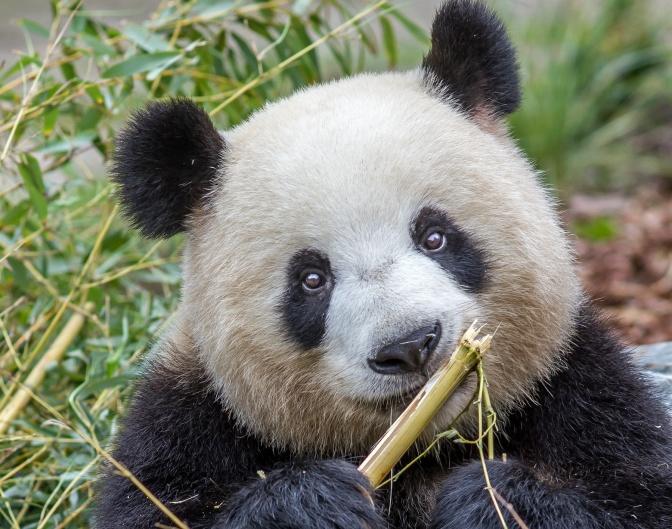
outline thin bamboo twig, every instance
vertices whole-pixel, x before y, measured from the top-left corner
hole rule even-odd
[[[38,229],[23,238],[14,244],[14,246],[4,255],[0,259],[0,264],[2,264],[7,258],[11,256],[22,247],[22,246],[31,241],[39,235],[46,229],[46,225],[42,224]]]
[[[25,342],[29,340],[33,333],[40,329],[47,321],[51,315],[52,309],[48,309],[40,315],[37,319],[13,344],[15,349],[18,350]],[[12,359],[10,351],[7,351],[0,359],[0,371],[4,370]],[[20,362],[16,364],[20,367]]]
[[[496,512],[500,523],[503,529],[508,529],[508,525],[504,517],[498,502],[495,496],[493,487],[490,479],[483,447],[483,441],[484,435],[489,436],[489,431],[487,433],[483,431],[483,414],[484,394],[487,390],[485,383],[485,378],[483,370],[482,363],[478,362],[477,368],[479,379],[479,394],[477,403],[478,409],[478,439],[476,443],[482,468],[487,490]],[[494,447],[489,447],[487,451],[494,450]],[[493,427],[489,429],[491,432],[494,428],[494,422]]]
[[[528,525],[524,521],[515,509],[512,504],[502,497],[500,493],[494,488],[492,488],[493,493],[499,502],[504,506],[514,519],[521,529],[529,529]]]
[[[0,485],[7,481],[19,472],[24,468],[32,463],[38,458],[50,447],[46,444],[20,464],[8,471],[4,476],[0,477]]]
[[[476,339],[481,329],[472,324],[462,337],[458,346],[446,364],[437,370],[413,401],[392,425],[360,466],[359,470],[367,477],[375,488],[379,485],[431,421],[433,417],[465,379],[470,372],[474,370],[491,342],[491,336],[487,335],[481,339]]]
[[[23,296],[18,297],[13,303],[6,308],[0,312],[0,320],[4,319],[7,316],[14,310],[19,306],[24,303],[27,299],[26,296],[21,295]]]
[[[6,344],[8,348],[8,358],[13,359],[17,366],[21,367],[21,362],[13,343],[8,333],[4,323],[0,318],[0,331]],[[0,369],[4,364],[4,359],[0,363]]]
[[[72,316],[61,332],[54,341],[52,345],[31,371],[23,384],[17,391],[10,401],[0,413],[0,435],[6,431],[12,422],[21,412],[30,400],[32,391],[41,383],[45,376],[48,367],[52,362],[57,362],[61,359],[67,348],[75,338],[83,326],[85,319],[83,315],[77,313]],[[93,304],[87,304],[87,310],[93,310]]]
[[[479,374],[482,374],[484,387],[483,396],[483,403],[485,407],[486,421],[488,460],[494,460],[494,433],[496,426],[496,414],[492,406],[487,386],[487,380],[484,375],[482,365],[479,365],[477,369],[479,370]]]
[[[39,71],[34,71],[24,75],[24,76],[16,78],[8,82],[4,85],[0,87],[0,95],[10,91],[19,86],[24,82],[32,80],[38,75]],[[65,56],[51,62],[44,61],[45,65],[45,69],[51,69],[79,60],[85,55],[80,52],[76,52],[70,55]]]
[[[92,503],[94,498],[91,496],[67,516],[63,520],[63,521],[53,529],[63,529],[69,526],[70,522],[71,522],[81,514],[84,510],[88,508],[91,503]]]
[[[37,88],[40,78],[46,67],[47,61],[60,42],[74,17],[82,3],[82,0],[79,1],[72,10],[65,22],[53,41],[48,44],[44,59],[27,93],[22,102],[11,130],[1,155],[0,156],[0,161],[4,161],[8,153],[16,132],[27,106],[31,100]]]
[[[99,456],[107,460],[117,471],[122,476],[128,479],[159,509],[180,529],[189,529],[188,525],[181,520],[162,502],[128,469],[101,446],[99,442],[95,436],[95,432],[89,433],[79,429],[73,425],[57,410],[38,395],[33,390],[29,389],[30,394],[32,399],[46,410],[61,423],[62,426],[70,430],[76,434],[85,442],[94,449]]]
[[[40,520],[36,529],[43,529],[49,521],[58,508],[69,495],[76,486],[81,488],[82,484],[77,482],[95,465],[99,462],[99,456],[97,456],[89,461],[70,482],[57,499],[46,514],[44,512],[48,504],[45,504]]]

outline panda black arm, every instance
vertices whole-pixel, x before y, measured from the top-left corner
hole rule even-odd
[[[121,462],[178,517],[192,529],[253,527],[334,528],[380,527],[379,518],[369,498],[368,484],[355,466],[343,460],[310,461],[272,450],[241,430],[223,408],[206,382],[200,379],[196,369],[176,371],[154,362],[139,385],[117,442],[114,457]],[[130,481],[107,468],[100,482],[95,517],[97,529],[128,528],[153,528],[157,522],[173,525]],[[263,470],[264,480],[257,472]]]
[[[547,386],[540,388],[538,402],[512,415],[506,429],[508,439],[502,448],[510,456],[507,463],[494,461],[488,464],[489,473],[494,487],[532,529],[559,529],[567,527],[629,529],[639,528],[656,529],[672,527],[672,483],[669,418],[654,391],[631,362],[627,352],[606,330],[590,307],[585,307],[579,320],[573,348],[566,360],[567,367],[555,375]],[[496,529],[499,524],[488,493],[485,489],[480,461],[456,469],[450,474],[439,496],[432,528]],[[510,529],[519,527],[503,507]]]

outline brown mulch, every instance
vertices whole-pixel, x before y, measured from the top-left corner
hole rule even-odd
[[[577,255],[580,265],[580,271],[585,288],[610,317],[611,323],[630,344],[643,344],[672,340],[672,190],[659,186],[648,186],[630,197],[618,195],[605,195],[597,197],[579,195],[572,198],[567,213],[568,226],[572,229],[579,223],[602,217],[612,219],[616,232],[615,236],[602,241],[592,241],[585,238],[576,238]]]

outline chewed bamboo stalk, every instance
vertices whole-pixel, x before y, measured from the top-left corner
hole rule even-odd
[[[479,339],[478,335],[481,329],[476,327],[474,322],[463,335],[458,346],[445,364],[441,366],[404,411],[391,426],[358,468],[368,478],[374,488],[380,485],[395,465],[413,444],[441,408],[469,374],[473,371],[491,344],[492,336],[487,335]]]

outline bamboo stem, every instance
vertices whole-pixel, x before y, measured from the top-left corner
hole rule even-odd
[[[34,390],[43,380],[49,365],[60,360],[83,326],[85,319],[84,315],[80,313],[75,313],[66,324],[51,346],[35,366],[16,393],[0,413],[0,435],[6,432],[11,423],[20,413],[30,400]],[[90,312],[93,308],[93,303],[87,303],[85,309]]]
[[[487,450],[488,460],[494,460],[494,437],[496,414],[492,406],[488,390],[487,389],[487,382],[484,377],[482,365],[478,367],[479,376],[483,378],[483,382],[485,386],[483,393],[483,402],[485,409],[486,422],[487,440]]]
[[[359,470],[368,478],[375,489],[381,483],[404,454],[409,449],[439,410],[457,389],[467,376],[476,366],[490,345],[492,337],[488,335],[478,340],[477,337],[481,329],[472,324],[462,337],[458,346],[447,363],[440,367],[410,404],[392,425],[360,466]]]

